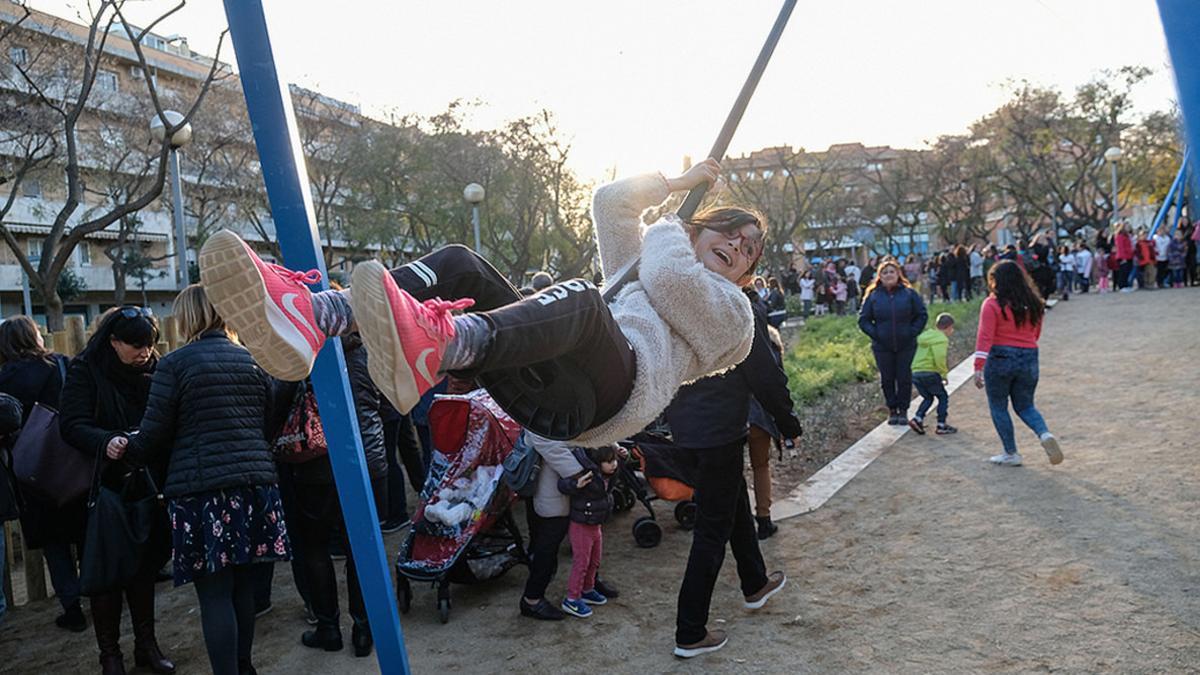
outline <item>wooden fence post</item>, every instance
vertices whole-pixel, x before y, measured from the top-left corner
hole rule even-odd
[[[13,539],[11,535],[12,526],[7,522],[0,525],[0,536],[4,536],[6,545],[5,550],[4,570],[2,582],[4,595],[9,605],[13,605],[12,578],[12,568],[14,560]]]
[[[66,332],[69,336],[69,351],[60,352],[70,356],[74,356],[81,352],[86,344],[85,322],[82,316],[68,316],[66,319]]]

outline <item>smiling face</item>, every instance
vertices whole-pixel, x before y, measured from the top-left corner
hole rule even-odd
[[[698,259],[710,270],[735,283],[740,283],[754,268],[762,249],[762,232],[756,225],[748,224],[737,230],[728,233],[710,229],[700,229],[693,239],[695,253]]]
[[[899,281],[900,275],[898,269],[893,265],[886,265],[879,273],[879,280],[881,285],[886,289],[891,289],[895,287]]]

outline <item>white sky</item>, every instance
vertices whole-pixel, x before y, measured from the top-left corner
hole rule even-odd
[[[574,167],[586,178],[601,179],[614,167],[620,173],[677,169],[683,155],[701,156],[710,147],[781,5],[781,0],[612,0],[588,3],[541,0],[472,1],[265,0],[278,64],[285,79],[361,106],[368,114],[390,109],[429,115],[456,98],[482,101],[486,106],[474,115],[473,126],[483,128],[549,107],[573,141]],[[1135,92],[1141,112],[1170,107],[1175,90],[1154,0],[827,0],[823,2],[801,1],[732,143],[731,154],[782,144],[819,150],[839,141],[917,147],[943,133],[958,133],[1005,100],[1004,81],[1022,78],[1070,91],[1105,68],[1144,64],[1157,72]],[[194,0],[158,30],[187,36],[193,49],[210,55],[225,19],[220,1]],[[174,3],[148,0],[128,5],[130,21],[143,23]],[[31,0],[35,8],[68,17],[77,15],[78,0]],[[235,60],[229,42],[223,60]]]

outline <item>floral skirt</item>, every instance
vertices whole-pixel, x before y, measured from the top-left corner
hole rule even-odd
[[[174,584],[179,586],[232,565],[290,560],[291,552],[278,485],[258,485],[225,489],[170,499],[168,507],[171,521],[174,565]]]

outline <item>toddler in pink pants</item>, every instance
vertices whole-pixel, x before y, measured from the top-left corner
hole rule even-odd
[[[595,590],[594,585],[602,554],[602,524],[607,521],[613,509],[612,488],[617,466],[617,451],[612,445],[585,450],[579,447],[573,451],[583,470],[575,476],[560,478],[558,486],[560,491],[570,497],[570,521],[568,535],[571,543],[573,559],[569,577],[567,594],[562,604],[563,611],[580,618],[590,617],[592,611],[590,605],[604,605],[607,598]]]

